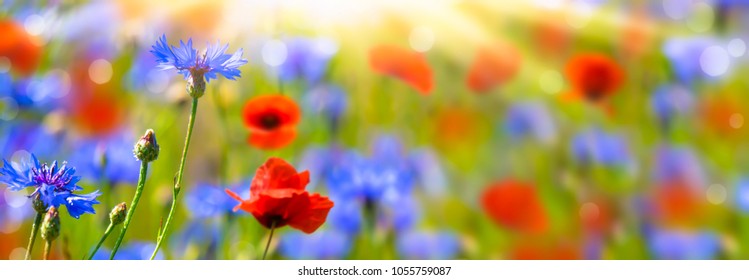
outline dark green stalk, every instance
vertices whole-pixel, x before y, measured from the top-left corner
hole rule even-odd
[[[188,151],[197,111],[198,101],[198,97],[193,97],[191,112],[188,122],[187,132],[184,145],[179,169],[173,190],[173,199],[168,216],[163,228],[159,233],[156,245],[150,259],[153,260],[158,252],[163,241],[168,232],[169,227],[173,219],[176,208],[178,196],[181,188],[181,184],[183,176],[187,154]]]

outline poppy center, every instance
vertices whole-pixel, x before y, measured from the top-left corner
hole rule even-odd
[[[271,130],[276,128],[281,125],[281,120],[278,115],[272,114],[266,114],[262,116],[261,116],[259,122],[260,120],[260,125],[264,128],[268,130]]]

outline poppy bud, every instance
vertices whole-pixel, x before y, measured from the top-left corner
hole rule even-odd
[[[47,209],[47,205],[41,200],[39,195],[38,194],[33,197],[32,202],[33,209],[38,213],[45,213]]]
[[[144,135],[139,140],[135,145],[133,152],[136,158],[141,161],[146,162],[150,162],[156,160],[158,157],[160,148],[157,142],[155,134],[152,129],[148,129]]]
[[[127,212],[127,206],[125,202],[122,202],[114,207],[112,210],[109,215],[111,224],[116,225],[121,224],[125,220]]]
[[[203,96],[205,92],[206,88],[206,82],[204,78],[202,73],[196,71],[195,73],[191,73],[191,77],[188,79],[187,86],[187,91],[190,96],[194,98],[199,98]]]
[[[60,222],[59,213],[57,209],[52,205],[47,212],[43,220],[41,227],[41,237],[45,240],[50,242],[55,240],[59,236],[60,230]]]

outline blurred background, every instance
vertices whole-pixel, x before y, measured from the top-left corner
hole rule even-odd
[[[82,259],[95,245],[108,223],[108,211],[119,202],[131,202],[140,166],[131,153],[134,144],[146,129],[154,128],[161,148],[160,158],[151,164],[147,186],[118,258],[149,258],[159,227],[169,210],[173,179],[179,164],[190,104],[181,75],[158,69],[150,48],[163,33],[172,45],[191,37],[199,50],[216,41],[229,44],[228,53],[242,48],[249,62],[236,82],[221,78],[210,82],[199,106],[178,214],[159,259],[258,259],[269,234],[248,212],[231,212],[235,202],[223,192],[227,187],[248,197],[250,179],[267,157],[280,157],[313,174],[308,189],[329,196],[335,203],[324,226],[310,236],[286,227],[279,230],[270,248],[273,259],[749,259],[749,135],[744,123],[749,109],[748,79],[749,2],[737,0],[682,0],[636,1],[592,0],[508,1],[485,0],[357,1],[334,0],[232,1],[125,1],[3,1],[0,5],[0,146],[4,160],[17,161],[35,155],[42,161],[67,161],[82,178],[83,192],[102,191],[96,215],[83,215],[78,221],[63,212],[61,235],[52,252],[52,259]],[[293,141],[274,150],[250,144],[242,110],[253,97],[280,93],[295,100],[302,112]],[[33,217],[28,193],[10,191],[0,184],[0,259],[23,259]],[[96,258],[106,258],[115,238],[108,239]]]

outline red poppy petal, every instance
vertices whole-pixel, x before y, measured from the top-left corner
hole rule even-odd
[[[393,46],[378,46],[370,50],[369,56],[371,67],[377,72],[398,78],[402,80],[417,90],[423,95],[428,95],[433,88],[432,71],[425,57],[420,53],[404,48]]]
[[[287,127],[270,132],[266,133],[258,132],[252,132],[248,138],[248,143],[254,147],[265,150],[270,150],[283,148],[292,143],[296,136],[296,129],[293,127]]]
[[[263,95],[255,97],[247,101],[243,109],[242,116],[246,127],[253,131],[268,131],[269,129],[263,125],[262,120],[269,115],[277,119],[278,123],[278,127],[293,126],[299,122],[301,118],[301,112],[300,108],[294,100],[286,96],[278,94],[272,95]]]
[[[327,197],[323,197],[318,194],[309,195],[309,204],[307,209],[299,212],[289,220],[289,226],[300,230],[308,234],[312,233],[318,229],[326,220],[328,213],[335,204]]]

